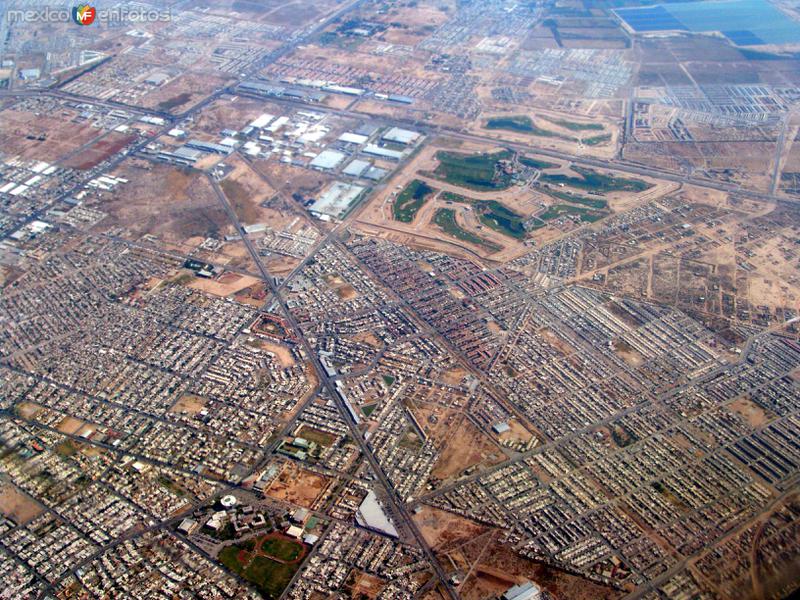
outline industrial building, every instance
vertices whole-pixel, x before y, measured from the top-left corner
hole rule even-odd
[[[506,591],[502,596],[502,600],[542,600],[542,593],[540,587],[529,581],[522,584],[514,586]]]
[[[381,147],[375,144],[368,144],[363,148],[363,153],[399,161],[404,157],[404,153],[399,151]]]
[[[325,150],[317,155],[310,163],[310,167],[322,170],[331,170],[335,168],[345,159],[345,155],[340,152],[332,150]]]
[[[361,186],[344,183],[344,182],[337,181],[332,184],[310,208],[311,213],[317,216],[326,215],[333,218],[340,218],[347,213],[356,200],[360,197],[365,188]]]
[[[371,167],[371,163],[367,161],[357,159],[352,161],[343,169],[342,173],[349,176],[358,177],[362,175],[365,171]]]
[[[184,144],[187,147],[205,152],[226,155],[230,154],[234,149],[232,146],[220,144],[212,142],[207,142],[196,139],[191,139]]]
[[[415,142],[420,138],[421,134],[417,132],[396,127],[393,127],[384,133],[381,139],[387,141],[407,145]]]
[[[355,517],[357,524],[366,529],[395,538],[400,537],[394,525],[385,513],[374,492],[370,490],[362,502],[357,511]]]
[[[339,136],[338,141],[349,144],[353,144],[360,145],[366,143],[370,137],[361,134],[350,132],[345,132]]]

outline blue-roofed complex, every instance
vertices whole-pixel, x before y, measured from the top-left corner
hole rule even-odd
[[[639,33],[670,31],[700,33],[720,32],[734,44],[744,46],[800,44],[800,23],[793,20],[766,0],[725,0],[725,1],[673,3],[648,7],[617,9],[615,14],[633,31]]]

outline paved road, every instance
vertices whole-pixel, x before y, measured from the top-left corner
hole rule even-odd
[[[457,600],[457,595],[447,582],[447,578],[439,562],[414,522],[404,502],[398,495],[370,448],[337,391],[334,381],[322,366],[316,353],[304,335],[299,325],[288,307],[280,289],[272,276],[265,267],[257,250],[245,232],[241,222],[222,191],[218,183],[212,176],[208,177],[219,200],[230,220],[240,234],[251,257],[257,266],[264,280],[269,287],[285,318],[307,354],[322,385],[336,404],[350,431],[351,436],[358,445],[376,477],[387,493],[391,512],[395,515],[399,515],[403,520],[402,526],[412,533],[448,594],[453,600]]]
[[[518,151],[538,154],[584,166],[614,170],[630,174],[658,178],[668,181],[737,194],[742,197],[760,201],[785,203],[797,205],[797,201],[791,198],[744,188],[737,184],[723,182],[704,177],[686,175],[659,168],[625,160],[605,159],[573,154],[539,147],[534,139],[530,143],[508,142],[498,138],[457,129],[408,118],[391,118],[386,120],[399,126],[409,127],[431,136],[437,135],[497,146],[501,145]],[[277,103],[307,108],[312,107],[314,111],[358,119],[370,119],[381,120],[383,117],[348,109],[338,109],[286,98],[269,96],[269,101]],[[264,100],[267,97],[240,91],[237,94]]]

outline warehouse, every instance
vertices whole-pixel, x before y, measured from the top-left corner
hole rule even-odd
[[[355,133],[349,132],[345,132],[339,136],[338,140],[344,143],[351,144],[355,144],[360,145],[365,143],[369,139],[368,136],[362,135]]]
[[[321,170],[331,170],[338,166],[344,159],[345,155],[340,152],[332,150],[325,150],[319,154],[310,162],[310,167]]]
[[[317,216],[325,215],[335,218],[339,218],[347,212],[365,189],[361,186],[348,184],[336,180],[327,190],[310,208],[311,213]]]
[[[366,170],[371,166],[369,162],[364,160],[356,159],[351,162],[346,166],[342,172],[347,175],[355,177],[359,177]]]
[[[369,144],[364,147],[363,152],[367,154],[378,156],[395,160],[399,160],[404,157],[404,153],[402,152],[381,147],[375,144]]]
[[[357,510],[355,517],[357,523],[363,528],[395,538],[400,537],[395,527],[386,515],[375,494],[373,491],[369,491],[367,495]]]
[[[383,134],[382,138],[383,140],[397,143],[405,145],[413,143],[419,139],[420,133],[396,127],[393,127]]]

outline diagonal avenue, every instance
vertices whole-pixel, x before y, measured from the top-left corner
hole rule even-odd
[[[247,235],[238,217],[213,176],[206,174],[219,201],[258,269],[260,276],[269,288],[285,319],[302,345],[312,364],[316,375],[335,403],[343,420],[347,423],[352,438],[356,442],[378,480],[386,491],[391,511],[395,517],[402,519],[402,527],[411,532],[447,593],[451,599],[457,600],[458,596],[449,583],[442,567],[416,525],[404,503],[395,490],[369,446],[336,391],[333,381],[322,367],[318,357],[290,311],[274,278],[265,267],[258,252]]]

